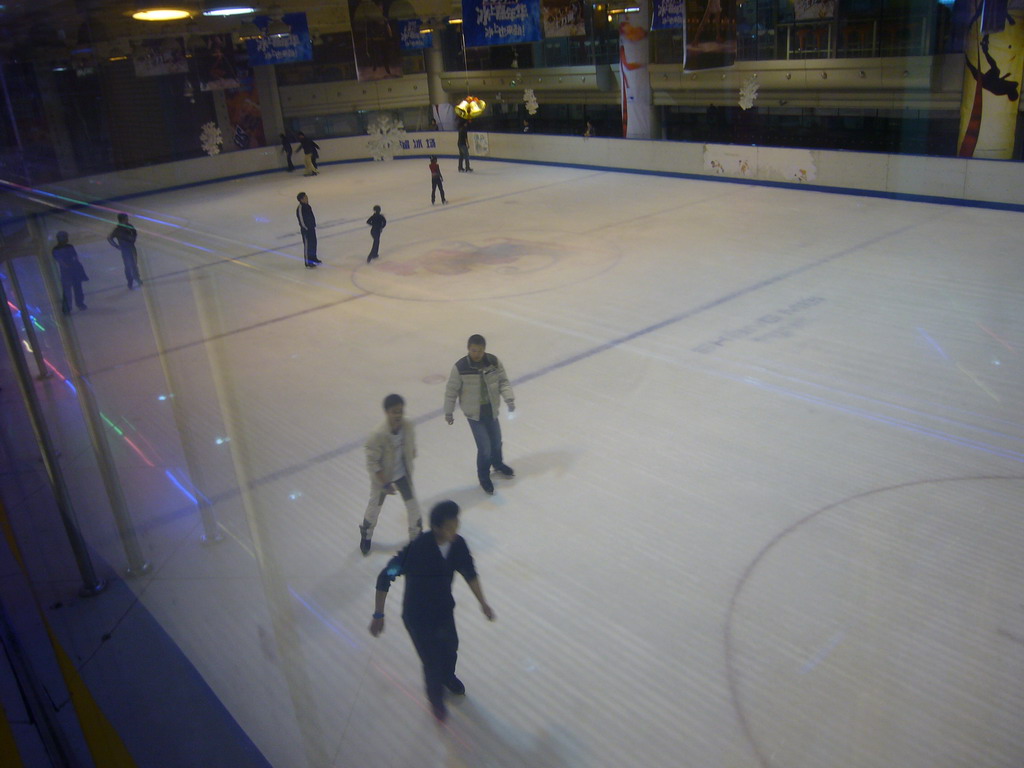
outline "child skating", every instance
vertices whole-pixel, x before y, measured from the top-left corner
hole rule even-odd
[[[439,191],[443,205],[447,203],[443,186],[443,178],[439,166],[437,156],[430,156],[429,168],[431,173],[431,202],[433,206],[436,201],[436,192]]]
[[[373,244],[370,252],[367,258],[367,263],[379,257],[379,243],[382,230],[387,226],[386,218],[382,215],[380,206],[376,204],[373,208],[373,214],[368,218],[366,223],[371,227],[371,235],[373,239]]]

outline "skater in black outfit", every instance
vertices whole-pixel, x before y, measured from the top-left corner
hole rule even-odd
[[[461,120],[459,126],[457,143],[459,155],[459,172],[471,172],[469,152],[468,140],[469,120]]]
[[[296,213],[302,237],[304,261],[307,268],[313,268],[322,263],[317,256],[316,221],[306,193],[300,192],[297,196],[298,204]]]
[[[143,283],[139,274],[136,248],[137,230],[129,222],[127,213],[119,213],[118,218],[118,224],[107,238],[110,245],[120,250],[122,256],[126,279],[129,290],[133,289],[133,283],[137,282],[140,287]]]
[[[56,233],[57,244],[52,250],[53,257],[59,265],[61,285],[63,290],[62,301],[62,314],[70,314],[72,293],[77,307],[82,310],[87,309],[81,284],[89,279],[79,259],[75,248],[69,242],[69,234],[63,230]]]
[[[292,172],[295,167],[292,158],[292,149],[291,142],[287,134],[283,133],[280,136],[282,148],[282,152],[285,154],[288,166],[288,172]]]
[[[381,208],[378,204],[373,207],[374,213],[368,218],[366,222],[371,228],[371,235],[373,239],[373,244],[370,252],[367,258],[367,263],[379,257],[379,245],[381,233],[386,226],[387,222],[385,217],[381,213]]]
[[[436,201],[436,192],[439,191],[443,205],[447,203],[443,186],[443,178],[439,166],[437,156],[430,156],[429,168],[431,173],[431,201],[433,206]]]
[[[385,605],[391,582],[403,574],[406,578],[402,618],[423,665],[426,693],[435,717],[444,721],[447,712],[443,699],[444,688],[457,695],[465,694],[465,687],[455,674],[458,646],[458,637],[454,619],[455,602],[452,595],[452,582],[455,572],[461,573],[477,600],[484,615],[491,621],[495,621],[495,614],[485,599],[472,556],[464,539],[457,534],[459,507],[454,501],[443,501],[436,505],[430,512],[430,530],[421,534],[391,559],[378,576],[376,586],[375,609],[369,631],[375,638],[384,631]]]

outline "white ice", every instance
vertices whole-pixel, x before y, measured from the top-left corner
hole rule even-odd
[[[152,571],[128,583],[276,768],[369,767],[692,768],[1007,768],[1024,765],[1024,231],[1019,213],[724,183],[477,160],[471,175],[444,158],[448,206],[430,206],[426,159],[329,166],[315,179],[280,172],[119,202],[139,228],[144,290],[128,292],[100,210],[79,210],[52,217],[47,230],[69,229],[88,272],[87,309],[69,320],[100,409],[124,435],[108,430],[124,494]],[[464,700],[451,700],[449,722],[437,725],[424,700],[419,662],[400,621],[401,580],[389,599],[385,634],[368,634],[376,575],[406,535],[401,502],[387,500],[369,557],[360,556],[357,531],[369,489],[361,443],[382,418],[381,399],[400,392],[419,428],[415,484],[424,507],[453,498],[497,622],[487,622],[461,577],[455,581]],[[444,381],[471,333],[482,333],[514,381],[517,418],[502,417],[505,458],[517,473],[488,498],[476,484],[473,440],[461,415],[448,427],[441,414]],[[125,558],[70,388],[54,379],[40,385],[82,526],[100,561],[123,571]],[[15,522],[44,592],[72,594],[77,575],[40,483],[25,483]],[[307,192],[318,219],[322,268],[303,269],[294,213],[299,190]],[[45,328],[40,340],[54,367],[69,372],[33,266],[18,266]],[[210,497],[224,542],[203,547],[200,512],[171,478]],[[372,204],[387,215],[380,261],[366,265]],[[3,398],[16,402],[6,361]]]

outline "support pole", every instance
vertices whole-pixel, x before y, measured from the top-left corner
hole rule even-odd
[[[15,324],[7,303],[7,297],[2,281],[0,283],[0,323],[2,321],[5,344],[14,367],[19,388],[28,413],[44,465],[53,491],[59,514],[73,552],[83,584],[79,591],[80,596],[96,595],[106,587],[105,582],[97,577],[86,545],[78,526],[71,499],[31,378],[30,372],[22,354]]]
[[[195,449],[195,443],[187,414],[188,409],[180,396],[183,390],[168,359],[167,344],[164,336],[152,287],[142,291],[161,367],[168,389],[168,396],[173,416],[182,447],[191,484],[192,484],[204,531],[200,541],[205,544],[220,543],[224,538],[219,529],[216,512],[206,493],[209,486],[206,481],[202,462]],[[152,286],[147,273],[146,284]]]
[[[26,300],[15,267],[15,261],[12,257],[8,262],[8,275],[17,301],[21,316],[23,327],[39,372],[38,376],[40,380],[47,379],[52,375],[47,368],[29,314]]]

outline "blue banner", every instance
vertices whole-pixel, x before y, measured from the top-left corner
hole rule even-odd
[[[462,0],[463,18],[463,31],[466,47],[478,47],[535,42],[541,40],[541,19],[540,0]]]
[[[651,29],[656,30],[682,28],[685,26],[686,14],[686,0],[655,0]]]
[[[283,15],[281,19],[290,29],[290,35],[270,36],[265,33],[271,20],[269,16],[255,16],[252,23],[265,32],[260,38],[246,41],[250,66],[267,65],[309,61],[313,60],[312,44],[308,28],[306,13],[291,13]]]
[[[419,30],[423,28],[424,24],[421,19],[407,19],[395,21],[398,27],[401,50],[421,50],[431,48],[433,44],[432,33],[421,34]]]

